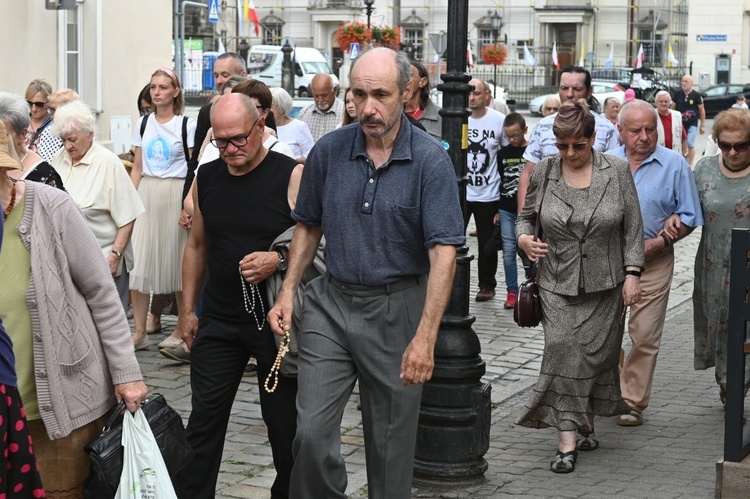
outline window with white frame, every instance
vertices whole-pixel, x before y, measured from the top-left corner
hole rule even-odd
[[[424,32],[423,28],[409,28],[404,30],[404,35],[403,42],[406,44],[410,44],[413,49],[412,54],[415,61],[423,61],[423,52]]]
[[[82,67],[81,60],[81,9],[77,8],[63,11],[64,21],[63,39],[64,59],[64,78],[65,86],[76,91],[80,94],[83,90],[80,88]]]
[[[478,37],[477,54],[481,55],[483,48],[488,45],[492,45],[496,43],[496,41],[493,37],[493,31],[490,29],[478,29]]]

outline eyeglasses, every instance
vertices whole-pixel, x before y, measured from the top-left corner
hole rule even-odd
[[[260,118],[258,118],[253,124],[249,131],[247,135],[234,137],[228,139],[218,138],[215,137],[210,140],[211,144],[221,150],[226,149],[230,143],[237,148],[243,147],[248,144],[248,140]]]
[[[520,133],[512,134],[507,134],[506,137],[510,140],[514,140],[523,137],[523,132],[518,132]]]
[[[149,107],[140,107],[139,110],[141,116],[145,116],[151,113],[152,111],[153,110]]]
[[[46,110],[49,115],[54,115],[56,108],[47,106],[49,107],[46,107]]]
[[[47,105],[47,101],[32,101],[28,100],[26,101],[30,108],[31,107],[36,107],[43,108]]]
[[[571,147],[575,151],[579,152],[585,149],[589,144],[588,140],[584,142],[575,143],[571,144],[563,142],[555,142],[555,146],[557,147],[559,151],[564,153],[569,151]]]
[[[750,141],[739,142],[732,144],[721,141],[717,141],[717,145],[724,154],[728,154],[733,148],[736,153],[740,154],[746,152],[750,146]]]

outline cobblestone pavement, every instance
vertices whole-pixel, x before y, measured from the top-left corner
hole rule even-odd
[[[486,363],[484,382],[492,385],[492,424],[489,450],[485,457],[490,466],[481,484],[414,485],[413,496],[419,498],[528,497],[599,497],[628,496],[638,498],[713,497],[715,481],[715,463],[723,453],[723,415],[712,371],[694,371],[692,367],[692,290],[694,257],[700,236],[700,229],[676,245],[675,272],[670,296],[668,318],[656,371],[651,405],[644,415],[644,426],[632,428],[618,427],[613,419],[597,419],[597,434],[602,446],[594,453],[581,453],[575,474],[557,475],[549,472],[548,467],[556,449],[556,434],[553,429],[535,430],[515,426],[513,422],[538,374],[543,348],[542,328],[519,329],[512,320],[512,311],[501,308],[504,298],[502,258],[498,270],[498,296],[489,302],[471,302],[471,313],[477,318],[473,326],[481,342],[483,359]],[[266,498],[275,473],[260,409],[256,378],[245,378],[236,397],[228,430],[217,491],[218,498]],[[189,366],[172,362],[158,355],[156,346],[137,354],[151,391],[161,392],[186,420],[190,410]],[[367,497],[363,435],[360,414],[356,409],[356,389],[347,406],[342,422],[342,452],[345,457],[349,478],[348,495],[353,498]],[[174,329],[175,318],[164,316],[162,333],[151,338],[153,346]],[[471,297],[477,290],[475,260],[472,264]],[[472,254],[477,255],[476,238],[468,238]]]

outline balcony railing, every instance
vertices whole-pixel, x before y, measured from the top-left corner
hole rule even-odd
[[[362,0],[308,0],[308,9],[328,9],[351,10],[358,10],[362,8],[363,4]]]

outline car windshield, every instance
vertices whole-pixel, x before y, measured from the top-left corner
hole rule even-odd
[[[706,90],[706,95],[709,96],[715,96],[724,95],[726,92],[726,87],[721,86],[723,87],[720,87],[710,88]]]
[[[313,74],[322,73],[331,74],[331,71],[326,62],[301,62],[302,70],[307,74]]]

